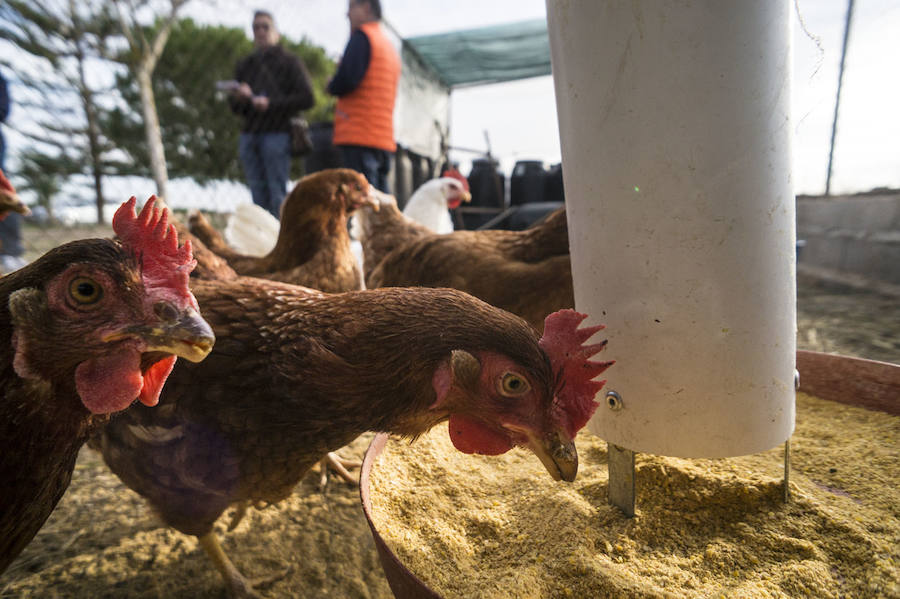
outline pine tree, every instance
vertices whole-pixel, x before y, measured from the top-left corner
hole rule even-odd
[[[105,6],[68,0],[64,5],[52,6],[19,0],[6,0],[0,7],[0,38],[17,47],[19,52],[4,52],[3,64],[8,72],[12,72],[24,93],[13,99],[18,107],[28,112],[27,124],[17,125],[27,119],[12,118],[8,124],[24,135],[34,144],[30,152],[43,154],[46,158],[40,163],[55,174],[65,177],[81,173],[92,178],[96,200],[98,222],[103,222],[103,176],[106,172],[108,156],[113,146],[100,130],[99,121],[104,97],[112,90],[112,80],[104,81],[94,75],[110,40],[116,33],[112,17]]]

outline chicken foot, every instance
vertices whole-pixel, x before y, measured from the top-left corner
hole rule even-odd
[[[214,566],[219,572],[226,584],[228,596],[234,599],[263,599],[256,591],[255,588],[264,588],[286,577],[291,572],[291,567],[286,568],[282,571],[271,576],[249,580],[242,575],[226,555],[213,531],[197,538],[201,546],[212,561]]]
[[[347,469],[350,468],[357,468],[361,467],[361,462],[357,460],[350,460],[342,457],[335,452],[330,452],[319,463],[321,474],[319,486],[323,490],[326,488],[328,480],[328,469],[330,468],[337,472],[340,477],[350,484],[357,485],[359,481],[358,477],[351,474]]]

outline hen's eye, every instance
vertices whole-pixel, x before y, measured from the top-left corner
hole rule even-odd
[[[506,396],[517,396],[525,393],[530,390],[530,384],[522,377],[512,372],[508,372],[503,375],[500,384],[500,393]]]
[[[90,278],[84,277],[77,277],[70,282],[69,289],[69,294],[76,302],[83,305],[87,305],[95,303],[100,300],[103,294],[103,290],[101,286]]]

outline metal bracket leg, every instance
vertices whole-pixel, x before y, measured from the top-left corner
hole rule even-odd
[[[608,442],[608,474],[609,478],[608,491],[608,499],[609,503],[621,509],[627,517],[633,517],[635,513],[635,452]]]
[[[790,479],[790,438],[785,442],[784,453],[784,471],[783,486],[784,502],[790,502],[790,489],[789,485]]]

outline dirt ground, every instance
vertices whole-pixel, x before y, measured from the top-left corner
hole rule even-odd
[[[801,275],[798,279],[798,348],[882,361],[900,364],[900,297],[879,294],[830,283],[823,283]]]
[[[125,487],[106,468],[98,454],[86,448],[81,451],[70,489],[36,538],[0,578],[0,597],[81,598],[210,598],[223,596],[223,583],[194,539],[162,526],[137,495]],[[310,597],[387,598],[391,596],[359,504],[358,491],[334,478],[323,493],[318,488],[318,475],[309,474],[288,500],[260,511],[251,510],[234,532],[225,533],[229,513],[216,525],[225,550],[237,567],[249,577],[267,577],[289,569],[284,577],[261,591],[264,597]],[[900,299],[800,279],[798,289],[798,347],[872,359],[900,363]],[[340,452],[347,457],[361,457],[372,435],[366,435]],[[61,242],[59,234],[45,232],[47,240]]]

